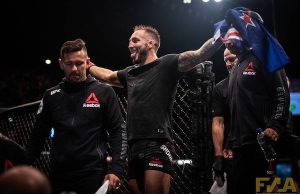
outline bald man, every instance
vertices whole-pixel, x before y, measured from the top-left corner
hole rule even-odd
[[[9,170],[4,172],[0,177],[0,193],[3,194],[51,194],[51,187],[49,182],[45,175],[43,174],[38,170],[32,167],[28,166],[19,166],[12,168]]]
[[[230,193],[231,189],[231,180],[230,161],[233,157],[232,152],[230,149],[230,146],[226,141],[229,134],[228,117],[229,113],[228,106],[226,103],[227,96],[227,92],[229,76],[227,77],[215,85],[213,92],[212,103],[212,138],[215,151],[215,161],[213,165],[213,169],[216,177],[220,177],[223,181],[222,182],[218,182],[219,186],[222,186],[224,178],[224,170],[227,174],[227,192]],[[231,53],[227,48],[224,51],[224,61],[229,74],[234,67],[237,63],[238,59],[235,54]],[[224,158],[229,161],[224,162]]]

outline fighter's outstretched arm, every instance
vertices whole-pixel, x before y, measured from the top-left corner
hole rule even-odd
[[[95,65],[91,62],[91,67],[90,65],[87,69],[89,73],[97,79],[104,82],[114,86],[123,87],[123,86],[120,82],[117,75],[117,71],[112,71],[112,70],[100,67],[99,67]]]
[[[222,44],[223,43],[218,41],[214,42],[213,43],[213,38],[211,38],[205,42],[198,50],[192,51],[187,51],[179,54],[178,68],[180,72],[186,72],[190,70],[196,66],[198,64],[205,61],[212,57]]]

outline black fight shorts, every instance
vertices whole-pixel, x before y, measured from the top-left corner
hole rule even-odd
[[[163,172],[172,175],[172,162],[171,147],[170,143],[166,142],[162,142],[153,140],[142,140],[137,142],[130,146],[129,157],[128,179],[137,179],[141,180],[144,176],[144,172],[147,170],[155,170]]]

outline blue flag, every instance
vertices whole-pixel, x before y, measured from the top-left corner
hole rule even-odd
[[[224,40],[230,39],[236,45],[239,50],[246,49],[252,51],[253,53],[264,65],[267,72],[273,72],[281,68],[285,65],[289,63],[289,58],[280,44],[267,30],[263,25],[263,21],[259,14],[248,9],[241,7],[228,10],[225,15],[225,19],[215,24],[215,32],[214,37],[215,41],[219,39]],[[236,29],[237,33],[235,32],[240,38],[236,38],[236,36],[232,36],[232,28]]]

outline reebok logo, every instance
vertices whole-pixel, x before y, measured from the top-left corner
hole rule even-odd
[[[250,62],[247,66],[245,70],[243,71],[243,75],[255,75],[256,73],[256,71],[255,70],[252,62]]]
[[[156,158],[158,159],[154,159],[149,162],[149,166],[163,168],[163,165],[161,161],[159,160],[161,159]]]
[[[85,103],[83,103],[83,107],[91,107],[100,108],[100,104],[98,99],[95,94],[96,93],[91,92],[93,93],[90,93],[90,94],[85,101]]]

